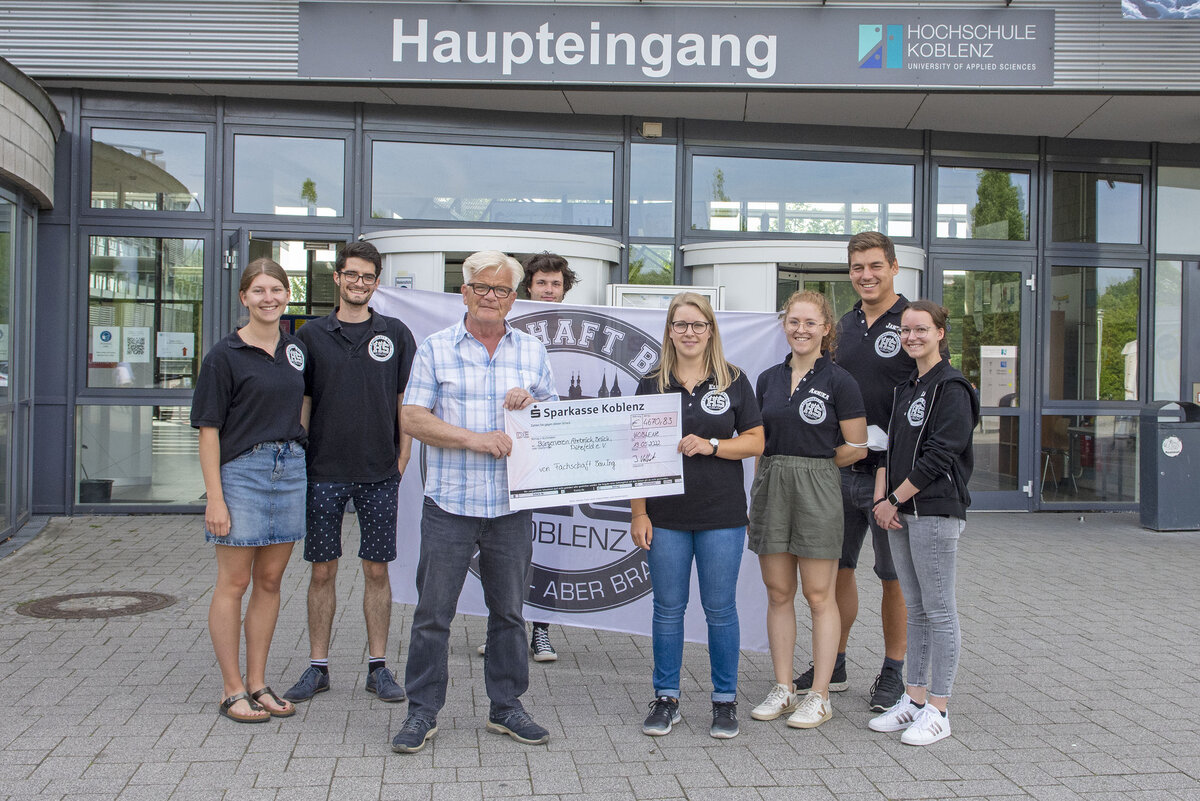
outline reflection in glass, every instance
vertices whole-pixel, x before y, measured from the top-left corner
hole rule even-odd
[[[614,154],[610,151],[598,151],[375,141],[372,152],[371,217],[378,218],[513,223],[611,227],[614,223]]]
[[[11,508],[9,472],[10,454],[12,443],[12,411],[0,412],[0,529],[7,529]]]
[[[1051,308],[1047,322],[1050,334],[1046,374],[1049,398],[1053,400],[1138,400],[1138,360],[1140,272],[1134,269],[1053,266],[1051,280]]]
[[[340,139],[264,136],[239,134],[234,137],[234,209],[235,213],[339,217],[343,215],[344,187],[345,141]]]
[[[1138,501],[1138,418],[1133,415],[1081,415],[1077,416],[1042,416],[1042,443],[1039,470],[1041,499],[1045,502],[1114,502],[1133,503]]]
[[[630,182],[630,235],[637,237],[670,237],[674,235],[675,145],[634,143],[631,147]]]
[[[288,315],[308,315],[323,316],[332,312],[337,303],[337,287],[333,280],[337,251],[334,243],[279,240],[262,240],[252,239],[249,244],[249,261],[266,256],[282,266],[289,276],[291,297],[287,311]],[[241,306],[239,325],[248,320],[248,312]]]
[[[1132,174],[1055,171],[1053,175],[1052,239],[1056,242],[1134,244],[1141,242],[1141,176]]]
[[[937,207],[936,236],[940,238],[960,239],[1029,240],[1029,218],[1028,205],[1030,172],[958,167],[939,167],[937,177]]]
[[[94,236],[89,239],[88,314],[87,341],[88,387],[152,388],[191,388],[198,370],[203,299],[203,241],[196,239],[173,239]]]
[[[971,270],[944,270],[943,275],[943,304],[949,313],[947,336],[952,362],[979,391],[981,404],[985,407],[1007,407],[1019,405],[1019,350],[1021,330],[1021,302],[1022,276],[1020,272]]]
[[[844,270],[844,266],[832,264],[808,263],[794,263],[788,265],[796,270],[782,270],[778,273],[775,310],[780,310],[794,292],[803,290],[820,292],[831,302],[835,321],[850,310],[859,299]]]
[[[876,229],[895,237],[911,237],[914,188],[914,169],[911,165],[834,162],[715,156],[695,156],[692,160],[692,230],[767,232],[815,235],[848,235]]]
[[[76,454],[77,502],[83,504],[136,503],[160,505],[173,504],[203,505],[204,488],[198,457],[198,434],[190,425],[190,408],[186,406],[114,406],[80,405],[76,411]]]
[[[1181,386],[1182,370],[1181,355],[1182,285],[1182,261],[1158,260],[1156,264],[1154,313],[1152,322],[1154,335],[1153,364],[1154,387],[1152,400],[1181,400]]]
[[[1019,435],[1020,419],[1015,416],[985,416],[981,417],[979,425],[975,428],[973,442],[974,468],[968,487],[971,492],[1014,491],[1018,489],[1019,453]]]
[[[12,382],[11,361],[13,354],[10,347],[13,331],[10,324],[12,319],[12,296],[14,269],[17,254],[14,249],[15,242],[16,206],[0,196],[0,400],[9,400]],[[26,267],[32,273],[32,265]]]
[[[1158,178],[1156,220],[1156,251],[1162,254],[1200,254],[1200,226],[1195,225],[1200,216],[1200,168],[1170,167],[1163,166],[1158,169]]]
[[[671,285],[674,281],[673,265],[674,249],[668,245],[630,244],[629,276],[628,283],[640,284]]]
[[[205,198],[205,133],[95,128],[92,132],[91,155],[91,208],[126,209],[149,211],[203,211]]]

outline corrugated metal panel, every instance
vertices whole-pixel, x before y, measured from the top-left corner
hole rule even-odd
[[[120,0],[88,2],[80,0],[4,0],[0,5],[0,53],[34,78],[143,78],[209,80],[226,79],[265,80],[296,79],[298,39],[298,0]],[[1120,0],[1013,0],[1012,10],[1053,8],[1056,12],[1055,88],[1077,90],[1133,90],[1200,91],[1200,23],[1131,21],[1122,19]],[[993,10],[1003,7],[1003,0],[875,0],[871,2],[827,1],[828,8],[972,8]],[[760,2],[754,4],[800,7],[821,6],[820,0]],[[699,0],[673,0],[675,5]],[[710,2],[735,5],[725,0]]]

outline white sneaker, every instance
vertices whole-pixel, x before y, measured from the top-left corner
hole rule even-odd
[[[930,704],[927,703],[925,707],[921,709],[913,722],[904,732],[901,738],[902,744],[917,746],[924,746],[934,743],[951,735],[951,728],[948,717],[944,715]]]
[[[765,721],[773,720],[782,715],[795,709],[798,699],[796,694],[792,692],[790,687],[778,683],[773,686],[765,700],[751,711],[751,717],[756,720]]]
[[[786,721],[787,726],[795,728],[815,728],[832,717],[832,709],[828,699],[822,698],[819,693],[810,691],[803,698],[795,710]]]
[[[478,654],[482,656],[486,654],[486,642],[479,645],[476,650]]]
[[[898,701],[885,712],[869,721],[868,726],[871,730],[879,732],[892,732],[905,730],[911,725],[921,710],[915,704],[907,693],[903,693]]]

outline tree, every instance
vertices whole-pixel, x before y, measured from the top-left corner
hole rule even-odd
[[[1125,400],[1125,357],[1122,351],[1128,343],[1138,341],[1139,279],[1136,275],[1123,282],[1112,284],[1097,299],[1097,310],[1103,314],[1103,327],[1100,346],[1100,376],[1098,400]]]
[[[970,212],[973,238],[990,239],[1025,240],[1026,236],[1024,202],[1020,188],[1012,184],[1012,174],[1004,170],[981,170],[977,184],[977,202]]]
[[[306,178],[303,182],[300,192],[300,199],[310,206],[314,206],[317,202],[317,194],[315,182],[310,178]]]

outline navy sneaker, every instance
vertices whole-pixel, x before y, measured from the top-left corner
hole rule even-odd
[[[399,753],[416,753],[423,749],[427,741],[433,738],[437,732],[436,722],[423,719],[410,714],[403,723],[400,730],[392,740],[392,751]]]
[[[293,702],[307,701],[317,694],[328,691],[330,687],[329,675],[320,671],[310,665],[304,672],[300,678],[293,686],[283,693],[284,698]]]
[[[680,722],[681,716],[678,710],[679,702],[676,698],[661,696],[649,703],[650,711],[643,724],[642,730],[644,734],[651,736],[663,736],[669,734],[673,725]]]
[[[848,689],[847,673],[844,661],[840,667],[835,665],[828,688],[829,692],[842,692]],[[808,670],[796,677],[793,682],[796,693],[806,693],[812,689],[814,674],[814,668],[811,662]]]
[[[500,734],[506,734],[518,742],[529,745],[538,745],[546,743],[550,737],[547,730],[536,723],[522,707],[499,716],[489,716],[489,720],[486,726],[487,731]]]
[[[885,712],[898,703],[905,691],[905,686],[900,672],[892,668],[883,667],[871,688],[871,695],[869,707],[872,711]]]
[[[712,702],[712,723],[710,729],[710,736],[719,739],[730,739],[739,735],[739,727],[736,714],[737,702]]]
[[[380,667],[368,675],[365,688],[368,693],[376,694],[381,701],[392,703],[402,702],[406,700],[405,689],[397,683],[392,672],[386,667]]]

